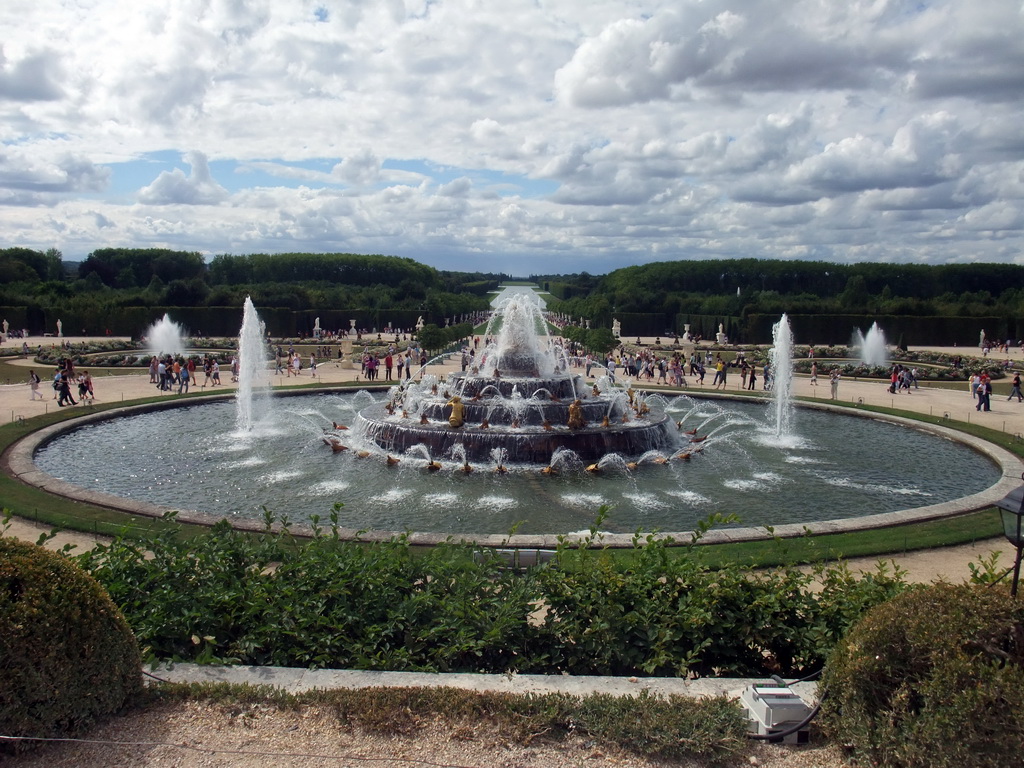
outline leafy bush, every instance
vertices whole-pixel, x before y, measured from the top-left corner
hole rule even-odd
[[[851,746],[858,760],[868,764],[905,768],[952,768],[997,767],[1018,764],[1024,744],[1024,603],[1010,598],[1007,592],[975,586],[940,584],[906,593],[869,611],[837,646],[826,667],[822,682],[829,692],[823,710],[823,726],[836,739]]]
[[[834,643],[863,610],[905,588],[899,573],[854,579],[841,567],[821,571],[824,591],[809,588],[814,575],[794,567],[762,572],[736,566],[716,571],[701,562],[699,552],[650,537],[637,539],[633,551],[614,552],[561,543],[553,563],[521,572],[510,570],[491,551],[451,544],[425,549],[412,548],[405,537],[378,543],[345,542],[338,540],[336,512],[327,531],[319,530],[311,541],[297,542],[284,530],[271,533],[272,517],[261,537],[234,530],[225,522],[203,535],[184,541],[171,529],[155,541],[140,544],[120,539],[82,555],[79,561],[106,586],[134,629],[147,658],[290,666],[456,672],[497,672],[643,675],[792,674],[820,668]]]
[[[13,539],[0,537],[0,733],[25,737],[62,737],[76,734],[98,717],[118,711],[128,699],[141,690],[141,659],[135,639],[119,611],[98,582],[61,555]]]

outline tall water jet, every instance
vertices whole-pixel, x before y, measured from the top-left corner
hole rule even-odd
[[[779,322],[773,326],[773,346],[770,352],[773,379],[772,396],[774,409],[776,437],[790,436],[792,411],[792,366],[793,338],[788,316],[783,314]]]
[[[147,349],[151,356],[182,355],[185,350],[185,342],[186,334],[183,326],[171,320],[169,315],[165,313],[162,318],[151,325],[146,332]]]
[[[236,424],[239,430],[251,431],[253,427],[255,410],[254,404],[259,390],[266,386],[268,356],[264,339],[264,327],[250,297],[247,296],[244,304],[242,325],[239,333],[238,356],[238,388],[236,396]]]
[[[514,294],[498,303],[494,317],[488,324],[487,335],[494,335],[493,325],[499,324],[493,348],[486,351],[482,373],[493,375],[496,371],[503,375],[520,375],[538,377],[549,377],[554,373],[556,365],[547,324],[540,305],[533,297],[525,294]]]
[[[854,335],[852,346],[857,349],[860,363],[866,366],[875,367],[883,367],[887,365],[888,358],[887,341],[883,332],[877,323],[873,323],[865,336],[858,328]]]

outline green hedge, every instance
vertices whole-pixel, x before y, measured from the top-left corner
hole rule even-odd
[[[792,567],[764,573],[738,567],[715,571],[701,563],[700,547],[679,550],[652,539],[638,539],[630,556],[561,544],[553,564],[520,573],[506,569],[493,552],[448,544],[416,552],[404,537],[376,544],[341,543],[331,528],[302,545],[283,532],[256,537],[233,530],[226,523],[191,541],[176,541],[173,529],[155,542],[137,544],[122,539],[82,555],[79,561],[108,588],[136,633],[147,657],[289,666],[431,671],[652,675],[796,673],[820,667],[836,639],[862,611],[904,589],[900,575],[883,572],[855,580],[840,566],[820,573],[825,588],[811,589],[813,575]]]
[[[1024,746],[1024,602],[1010,597],[1006,588],[941,584],[911,591],[869,611],[838,646],[829,661],[821,685],[829,692],[823,708],[823,723],[828,733],[841,743],[850,745],[858,762],[895,768],[999,768],[1019,764]]]
[[[123,617],[101,585],[64,556],[13,539],[0,537],[0,734],[24,737],[68,737],[79,733],[97,718],[118,711],[131,697],[141,691],[141,657],[135,640]],[[9,748],[28,743],[10,742]]]

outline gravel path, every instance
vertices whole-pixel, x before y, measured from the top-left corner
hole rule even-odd
[[[586,738],[574,736],[555,744],[540,737],[529,744],[510,743],[486,724],[451,726],[438,722],[423,723],[415,736],[366,734],[340,724],[334,715],[316,706],[284,711],[267,706],[235,706],[184,701],[121,717],[91,732],[89,738],[98,743],[66,743],[47,745],[31,755],[0,760],[0,765],[27,768],[133,768],[140,766],[187,768],[255,767],[259,768],[342,767],[395,768],[437,766],[460,768],[652,768],[659,766],[700,766],[706,763],[648,760],[598,746]],[[768,768],[839,768],[845,764],[837,749],[822,746],[796,747],[752,744],[749,752],[730,761],[726,766],[764,766]]]

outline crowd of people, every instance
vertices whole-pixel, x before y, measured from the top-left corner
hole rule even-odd
[[[773,390],[774,373],[769,363],[760,366],[748,361],[742,353],[728,360],[720,351],[694,349],[688,353],[680,349],[664,350],[658,346],[637,349],[623,346],[606,355],[594,355],[575,342],[559,339],[550,342],[558,346],[559,366],[583,369],[587,377],[607,375],[613,382],[618,372],[632,381],[686,388],[688,375],[697,386],[705,386],[705,374],[713,372],[710,388],[726,390],[730,374],[739,374],[741,391]],[[368,382],[401,382],[416,378],[429,361],[427,354],[413,339],[403,350],[397,343],[387,344],[383,350],[366,346],[354,356],[359,360],[361,377]],[[151,357],[149,367],[150,383],[163,392],[185,394],[198,383],[198,373],[204,374],[203,387],[221,385],[220,365],[214,356],[183,356],[163,355]],[[76,371],[71,356],[60,359],[52,380],[53,397],[61,407],[95,401],[94,381],[87,370]],[[320,344],[305,356],[293,346],[276,348],[276,374],[299,377],[305,370],[315,377],[318,364],[342,358],[341,346]],[[479,370],[483,366],[492,338],[476,336],[468,338],[457,355],[462,372]],[[896,363],[890,369],[888,388],[892,394],[909,394],[919,388],[919,373],[915,367]],[[989,373],[982,371],[969,376],[969,389],[977,411],[990,411],[993,383]],[[29,371],[30,400],[45,400],[40,377],[34,369]],[[1014,371],[1008,401],[1024,402],[1019,373]],[[831,399],[837,399],[841,373],[837,366],[828,371]],[[812,361],[808,383],[813,387],[818,385],[818,361]],[[239,380],[239,359],[236,354],[231,360],[231,381]]]
[[[71,358],[62,358],[59,362],[51,381],[53,393],[53,399],[57,400],[60,407],[71,406],[95,401],[94,382],[89,370],[75,371],[74,363]],[[45,400],[41,387],[41,379],[34,369],[29,369],[28,382],[30,390],[30,400]],[[73,391],[76,386],[79,399],[75,401]]]
[[[170,355],[152,357],[149,366],[150,383],[155,385],[159,391],[173,391],[176,386],[178,394],[187,394],[192,386],[198,384],[197,371],[201,363],[205,379],[202,386],[216,386],[221,384],[219,362],[212,356],[206,354],[198,364],[195,356],[183,357],[175,357]],[[237,357],[232,360],[233,381],[237,381]]]

